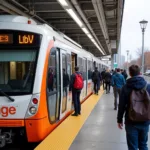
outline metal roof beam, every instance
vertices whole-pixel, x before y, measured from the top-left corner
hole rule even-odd
[[[88,28],[98,43],[103,52],[105,52],[105,51],[101,44],[94,31],[88,21],[85,15],[80,7],[78,2],[76,1],[78,0],[71,0],[72,3],[80,15],[83,20],[84,20],[85,24]]]
[[[92,3],[96,13],[99,23],[100,27],[101,27],[102,31],[103,34],[105,39],[109,40],[109,37],[107,29],[105,17],[103,7],[102,0],[92,0]],[[107,45],[109,52],[110,54],[111,52],[111,48],[109,44],[107,44]]]
[[[70,16],[65,12],[61,12],[63,13],[37,13],[38,16],[39,14],[42,18],[47,20],[48,19],[60,19],[58,18],[62,19],[62,18],[66,19],[70,19]],[[71,19],[73,20],[72,17]]]
[[[34,1],[34,5],[54,5],[59,3],[57,1],[53,2],[48,1],[50,2],[46,1],[40,2]],[[29,5],[29,0],[24,0],[22,3],[22,5]]]
[[[28,10],[29,9],[19,3],[15,0],[12,0],[13,3],[19,7],[23,9],[25,11],[19,10],[21,9],[19,9],[13,5],[3,0],[0,0],[0,5],[4,6],[4,7],[8,8],[12,11],[19,15],[25,16],[29,18],[31,18],[32,17],[37,23],[42,22],[43,23],[47,23],[48,24],[48,22],[47,22],[43,19],[33,12]],[[28,11],[28,13],[23,12],[26,11]],[[49,24],[51,27],[52,25]],[[57,30],[56,27],[55,29]]]
[[[14,14],[19,14],[27,17],[31,17],[29,15],[18,9],[9,3],[3,0],[0,0],[0,4],[3,8],[4,6],[6,10],[11,10],[9,11],[16,13]]]
[[[104,8],[105,11],[111,11],[117,9],[117,4],[113,6],[109,6],[105,5]]]
[[[1,5],[0,6],[0,10],[4,10],[3,11],[13,15],[16,15],[16,12],[12,11],[12,10]],[[2,11],[1,13],[3,13]]]
[[[66,25],[66,22],[62,22],[61,24],[54,24],[56,25],[52,24],[59,29],[80,29],[77,24],[73,23],[67,23]],[[99,24],[97,23],[92,23],[92,27],[96,30],[98,29],[99,31]],[[82,30],[81,31],[82,33]]]
[[[55,5],[43,5],[45,6],[41,5],[43,4],[34,6],[34,11],[42,11],[47,10],[48,12],[48,10],[52,11],[56,11],[56,10],[60,11],[61,10],[65,10],[63,9],[62,8],[57,2]],[[29,5],[24,6],[26,7]]]

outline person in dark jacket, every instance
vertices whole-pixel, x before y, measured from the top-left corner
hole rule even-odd
[[[95,67],[95,70],[92,75],[92,80],[94,84],[94,90],[95,94],[99,95],[98,94],[99,89],[100,91],[100,86],[101,76],[100,72],[99,72],[97,67]]]
[[[81,90],[75,89],[73,85],[74,85],[75,80],[76,76],[76,74],[80,74],[82,77],[82,75],[79,71],[79,67],[76,66],[75,69],[75,74],[74,72],[71,76],[71,79],[69,89],[70,92],[72,89],[72,97],[74,105],[75,113],[71,115],[73,116],[77,116],[81,114],[81,109],[80,98]]]
[[[120,99],[121,88],[122,90],[122,88],[125,84],[126,83],[124,78],[122,74],[121,73],[120,67],[119,69],[118,67],[116,71],[118,72],[116,73],[112,76],[111,83],[112,87],[113,85],[114,97],[114,110],[117,110],[117,104],[118,106],[117,100],[118,94]]]
[[[143,89],[146,85],[147,84],[143,77],[139,75],[140,73],[140,69],[137,65],[133,65],[129,67],[129,71],[131,78],[127,80],[127,82],[125,86],[122,89],[119,102],[119,108],[117,117],[118,127],[120,129],[124,128],[123,127],[123,117],[125,113],[125,125],[127,140],[128,150],[148,150],[147,144],[148,138],[148,134],[150,121],[140,122],[134,122],[129,119],[129,115],[128,112],[130,105],[129,99],[132,89],[139,90]],[[147,85],[147,90],[150,95],[150,84]]]
[[[108,68],[105,74],[104,79],[106,87],[106,94],[109,93],[110,93],[111,80],[111,76],[110,71]]]

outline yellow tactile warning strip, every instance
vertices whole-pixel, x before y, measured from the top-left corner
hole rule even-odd
[[[70,116],[57,127],[51,134],[46,137],[44,141],[39,144],[35,150],[68,150],[72,143],[75,138],[86,120],[90,114],[94,107],[96,105],[103,93],[103,91],[100,91],[99,95],[93,95],[88,98],[82,105],[82,109],[81,113],[82,113],[80,116],[76,117]]]

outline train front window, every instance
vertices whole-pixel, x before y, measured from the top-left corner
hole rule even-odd
[[[1,90],[9,95],[13,95],[28,94],[32,92],[34,78],[36,63],[36,59],[37,51],[35,50],[20,50],[16,49],[18,50],[0,50],[0,88]]]

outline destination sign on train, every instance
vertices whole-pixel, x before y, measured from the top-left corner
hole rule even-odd
[[[18,39],[19,37],[19,44],[32,44],[34,40],[34,35],[19,35]]]
[[[13,42],[13,35],[11,34],[0,34],[0,44],[12,44]]]
[[[41,35],[29,32],[14,31],[10,31],[4,30],[0,32],[0,46],[5,48],[10,47],[22,47],[27,46],[25,47],[30,46],[39,46],[41,42]]]

